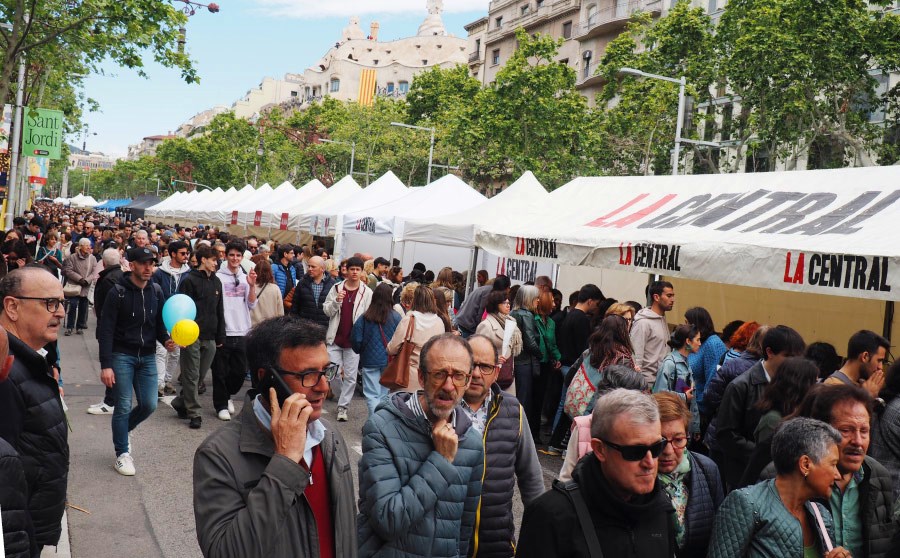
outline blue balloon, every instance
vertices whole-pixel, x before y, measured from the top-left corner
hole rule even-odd
[[[163,306],[162,315],[165,326],[167,331],[171,332],[176,323],[182,320],[195,320],[197,311],[195,303],[190,297],[184,294],[175,294],[168,299]]]

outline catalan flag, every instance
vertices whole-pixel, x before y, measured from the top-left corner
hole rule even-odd
[[[376,70],[372,69],[365,69],[361,71],[358,100],[360,105],[367,106],[372,106],[374,102],[374,98],[376,89]]]

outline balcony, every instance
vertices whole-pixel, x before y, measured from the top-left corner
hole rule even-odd
[[[480,52],[475,52],[468,55],[468,62],[471,66],[471,64],[479,62],[482,58]]]
[[[663,0],[633,0],[628,2],[618,2],[615,6],[607,7],[596,12],[586,21],[579,25],[574,38],[582,41],[622,30],[635,13],[644,11],[649,12],[655,17],[661,16]]]
[[[581,0],[558,0],[552,1],[548,0],[540,8],[532,10],[525,14],[503,21],[502,26],[489,29],[486,36],[486,44],[494,43],[509,35],[513,35],[516,29],[521,27],[527,30],[535,26],[548,21],[562,14],[570,12],[577,12],[580,8]]]
[[[576,90],[581,90],[596,86],[604,86],[608,81],[602,76],[595,73],[600,65],[599,62],[592,62],[586,68],[582,67],[579,71],[578,79],[576,83]]]

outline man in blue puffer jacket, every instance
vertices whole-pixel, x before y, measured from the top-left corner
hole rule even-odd
[[[456,408],[471,379],[473,361],[472,352],[465,340],[453,334],[445,334],[431,339],[423,346],[420,357],[419,379],[424,389],[414,394],[400,392],[383,401],[363,428],[363,454],[359,464],[360,499],[358,521],[359,557],[466,557],[475,522],[483,469],[482,438],[467,416]]]

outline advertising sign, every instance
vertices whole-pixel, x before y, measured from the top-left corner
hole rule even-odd
[[[24,111],[23,143],[22,148],[24,155],[34,157],[45,157],[58,160],[61,156],[61,150],[64,116],[62,111],[26,107]]]

